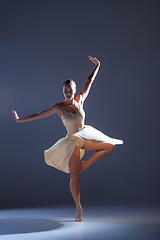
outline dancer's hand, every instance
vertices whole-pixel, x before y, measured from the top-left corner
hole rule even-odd
[[[94,58],[90,56],[87,57],[97,66],[100,66],[100,61],[96,58]]]
[[[13,116],[15,118],[16,122],[20,122],[20,119],[16,111],[14,110],[12,110]]]

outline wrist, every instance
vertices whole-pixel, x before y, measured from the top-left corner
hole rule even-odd
[[[96,68],[97,70],[100,66],[100,64],[96,64],[95,70]]]
[[[24,119],[20,118],[15,121],[19,122],[23,122],[23,120]]]

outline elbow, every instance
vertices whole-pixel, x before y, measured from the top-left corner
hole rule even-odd
[[[40,119],[45,117],[44,114],[40,113],[36,113],[34,118],[36,119],[34,120]]]

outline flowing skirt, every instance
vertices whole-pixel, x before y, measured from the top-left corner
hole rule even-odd
[[[88,140],[94,142],[106,143],[110,143],[114,145],[121,144],[123,144],[123,140],[112,138],[106,135],[100,131],[93,127],[89,125],[85,125],[82,129],[75,133],[70,135],[66,135],[65,137],[60,139],[52,146],[48,149],[44,151],[44,156],[46,164],[50,166],[54,167],[66,173],[70,173],[69,166],[69,161],[71,157],[74,150],[75,146],[78,146],[80,149],[80,161],[84,155],[85,151],[82,147],[84,143],[84,140]]]

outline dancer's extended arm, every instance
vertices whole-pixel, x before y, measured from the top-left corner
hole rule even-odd
[[[25,122],[35,120],[42,118],[48,117],[49,116],[57,112],[58,108],[58,104],[54,104],[54,105],[45,110],[38,113],[33,114],[23,118],[19,118],[19,117],[16,111],[14,110],[12,110],[13,115],[16,121],[19,122]]]
[[[81,97],[82,95],[82,100],[84,101],[88,95],[92,84],[98,72],[100,65],[100,63],[97,59],[90,56],[89,57],[89,58],[96,66],[92,73],[91,73],[87,79],[86,83],[84,87],[80,93]]]

